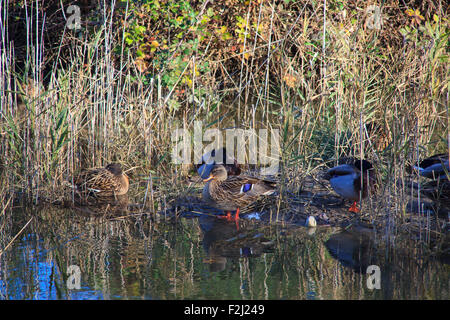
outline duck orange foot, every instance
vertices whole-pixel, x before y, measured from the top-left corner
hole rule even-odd
[[[239,219],[239,211],[240,213],[239,207],[236,211],[235,216],[233,217],[230,211],[227,211],[226,215],[223,215],[217,217],[223,219],[224,219],[228,221],[236,221],[236,223]]]
[[[349,211],[355,213],[359,213],[360,211],[358,207],[357,206],[357,202],[355,201],[351,207],[350,206]]]

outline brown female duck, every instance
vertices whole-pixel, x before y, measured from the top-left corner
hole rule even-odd
[[[74,180],[77,191],[87,194],[94,194],[98,196],[114,196],[123,195],[128,192],[129,184],[129,178],[122,170],[120,164],[112,163],[103,168],[94,168],[83,170]]]
[[[226,211],[228,220],[233,220],[230,210],[231,211],[237,210],[234,219],[238,221],[240,208],[249,206],[251,204],[261,197],[273,194],[276,189],[276,184],[275,182],[242,175],[236,176],[228,176],[226,168],[222,165],[213,165],[211,169],[208,177],[204,180],[206,183],[204,187],[202,196],[205,201],[218,209]]]

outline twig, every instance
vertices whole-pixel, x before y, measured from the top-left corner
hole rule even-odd
[[[3,250],[0,251],[0,258],[2,255],[9,247],[15,240],[23,231],[33,219],[33,216],[24,226],[14,237]]]

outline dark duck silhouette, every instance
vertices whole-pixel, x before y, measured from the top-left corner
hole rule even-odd
[[[450,173],[449,158],[448,154],[436,154],[421,161],[418,166],[413,167],[419,175],[429,179],[420,189],[421,193],[432,200],[437,202],[450,209]]]
[[[449,158],[448,154],[436,154],[421,161],[418,166],[413,167],[419,174],[421,176],[431,179],[448,179],[448,173],[450,169],[449,166]]]
[[[208,152],[203,155],[201,163],[197,165],[197,171],[203,179],[203,174],[207,169],[207,165],[221,164],[225,167],[228,176],[236,176],[241,174],[241,166],[234,157],[227,153],[226,148],[221,148],[217,149],[214,149]]]

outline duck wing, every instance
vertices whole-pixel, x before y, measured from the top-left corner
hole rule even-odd
[[[119,181],[116,179],[115,175],[108,170],[104,168],[95,168],[93,169],[89,169],[84,171],[79,175],[75,181],[76,186],[84,191],[103,192],[109,191],[114,192],[119,190],[121,186]]]
[[[427,158],[423,160],[419,163],[419,167],[422,168],[426,168],[436,164],[445,163],[443,162],[448,161],[448,154],[442,153],[441,154],[437,154]]]
[[[418,171],[421,176],[432,179],[435,179],[441,176],[442,176],[444,179],[450,170],[449,161],[448,159],[440,159],[444,161],[440,162],[436,162],[431,164],[429,162],[427,166],[415,167],[414,168]]]
[[[273,193],[276,189],[276,182],[256,178],[247,176],[232,176],[222,183],[223,189],[228,192],[232,193],[236,195],[247,196],[254,196],[269,195]]]

